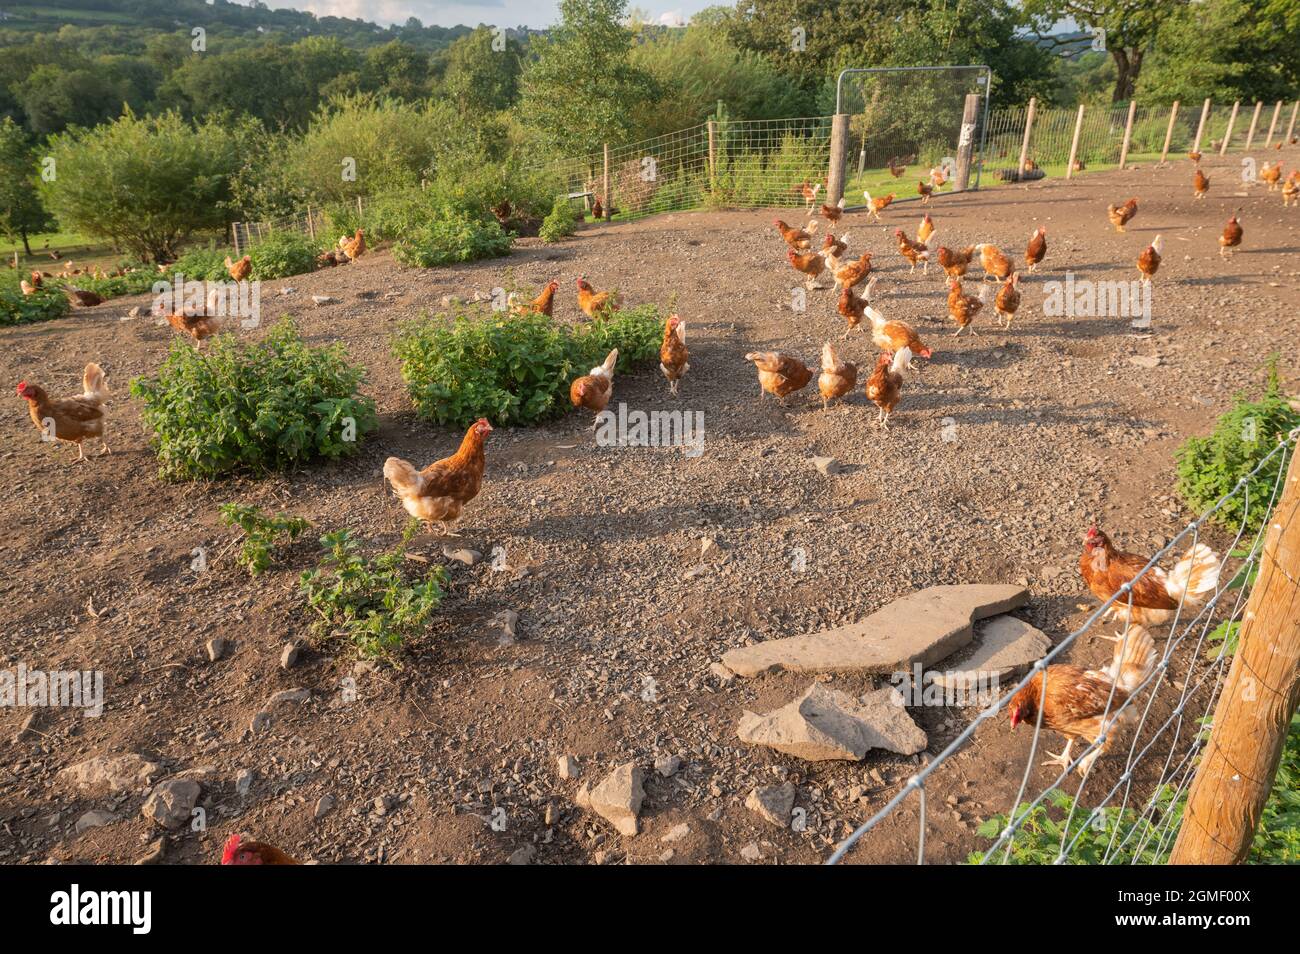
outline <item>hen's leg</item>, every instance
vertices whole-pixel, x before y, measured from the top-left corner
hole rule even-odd
[[[1073,738],[1068,738],[1066,747],[1062,753],[1058,754],[1047,753],[1049,759],[1041,763],[1044,765],[1058,765],[1063,769],[1068,768],[1071,761],[1070,755],[1073,743]]]

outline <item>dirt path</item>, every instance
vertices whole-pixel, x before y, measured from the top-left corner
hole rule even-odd
[[[7,493],[0,507],[0,541],[11,556],[0,592],[4,668],[103,669],[107,701],[102,719],[47,711],[35,735],[0,761],[0,819],[14,834],[0,861],[133,861],[157,833],[140,815],[140,793],[86,798],[55,780],[56,771],[95,754],[139,751],[204,777],[208,831],[171,838],[168,860],[211,863],[229,832],[244,831],[321,862],[498,861],[535,842],[537,861],[741,861],[740,849],[757,841],[765,859],[810,863],[889,798],[917,767],[915,759],[872,752],[862,764],[806,763],[738,743],[737,717],[785,704],[810,680],[777,675],[721,686],[708,668],[729,647],[853,621],[912,589],[937,583],[1026,581],[1035,595],[1023,616],[1058,640],[1082,620],[1086,593],[1075,568],[1083,530],[1096,519],[1132,551],[1153,551],[1189,519],[1172,495],[1172,452],[1188,434],[1203,433],[1276,349],[1295,386],[1297,213],[1258,186],[1238,198],[1235,166],[1210,161],[1211,198],[1194,204],[1186,162],[943,198],[930,207],[944,244],[992,241],[1019,257],[1034,226],[1047,226],[1050,251],[1038,274],[1024,279],[1022,314],[1008,333],[981,317],[978,337],[951,338],[939,275],[909,276],[891,236],[898,225],[913,235],[922,210],[913,202],[888,210],[884,227],[848,215],[851,248],[875,251],[883,312],[910,320],[937,352],[882,433],[862,392],[824,414],[811,387],[784,407],[759,401],[746,350],[782,348],[810,361],[844,330],[828,291],[813,293],[803,316],[789,310],[793,278],[768,211],[679,214],[587,230],[559,247],[529,241],[508,259],[419,273],[398,268],[381,252],[350,266],[263,285],[263,319],[293,313],[311,341],[341,340],[368,370],[382,425],[354,460],[263,480],[160,484],[126,384],[164,359],[172,329],[121,317],[142,299],[120,300],[57,322],[0,331],[4,379],[32,378],[65,395],[88,359],[103,363],[117,394],[109,412],[113,455],[71,467],[72,452],[41,443],[17,397],[1,421]],[[321,531],[349,526],[377,547],[393,544],[405,519],[379,471],[390,453],[424,464],[451,451],[460,436],[415,420],[388,344],[400,321],[499,285],[561,282],[557,315],[578,316],[571,286],[578,273],[635,301],[675,302],[688,325],[692,369],[675,401],[657,370],[617,377],[615,399],[637,409],[678,408],[704,413],[706,451],[694,459],[669,449],[598,449],[585,415],[491,435],[484,492],[467,510],[461,544],[487,555],[499,546],[510,571],[451,563],[451,591],[431,631],[396,670],[373,670],[326,651],[281,671],[280,645],[308,628],[296,594],[297,575],[316,560],[314,538],[296,543],[280,566],[253,582],[225,556],[192,573],[192,548],[219,554],[232,537],[218,522],[217,506],[235,499],[308,516]],[[933,781],[928,858],[958,860],[985,843],[972,829],[1012,801],[1030,739],[996,722]],[[1130,280],[1138,253],[1158,233],[1165,238],[1151,336],[1132,336],[1125,318],[1044,317],[1042,283],[1065,277]],[[571,803],[576,783],[556,777],[555,757],[574,754],[588,779],[625,760],[683,759],[673,778],[649,773],[641,836],[627,840]],[[789,779],[797,782],[808,831],[777,830],[743,808],[751,787]],[[915,856],[914,806],[865,839],[853,860],[902,862]],[[968,723],[970,709],[913,709],[936,754]],[[268,695],[293,686],[312,690],[311,703],[280,708],[268,733],[245,731]],[[1234,208],[1242,207],[1246,244],[1234,260],[1220,261],[1216,238]],[[1103,208],[1135,194],[1142,205],[1126,236],[1111,231]],[[505,607],[519,612],[521,642],[503,646],[489,620]],[[75,836],[74,822],[89,808],[108,808],[123,820]],[[237,641],[232,657],[209,664],[202,646],[216,635]],[[875,354],[862,331],[841,350],[868,368]],[[1111,644],[1084,639],[1073,654],[1089,664],[1108,656]],[[826,478],[808,460],[833,454],[845,472]],[[1103,758],[1093,776],[1108,789],[1120,769]],[[870,678],[836,677],[834,687],[862,693]],[[27,713],[0,713],[6,739]],[[669,846],[659,839],[682,822],[691,832]],[[313,812],[325,794],[338,805],[320,820]],[[347,703],[339,685],[354,677],[359,698]],[[416,549],[439,558],[439,542],[421,537]],[[401,806],[378,814],[374,800],[397,796]],[[703,538],[718,543],[697,575]],[[335,295],[342,303],[315,308],[311,294]],[[1132,364],[1133,355],[1160,356],[1155,369]]]

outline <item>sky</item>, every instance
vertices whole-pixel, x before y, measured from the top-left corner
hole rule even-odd
[[[426,25],[453,26],[460,24],[475,26],[481,23],[494,26],[542,28],[553,25],[559,20],[557,0],[479,0],[475,2],[442,2],[438,0],[292,0],[288,2],[269,0],[268,5],[273,8],[288,7],[311,11],[319,16],[330,15],[364,19],[384,25],[403,23],[412,15]],[[650,21],[683,22],[692,14],[721,1],[719,0],[633,0],[629,6],[648,11]]]

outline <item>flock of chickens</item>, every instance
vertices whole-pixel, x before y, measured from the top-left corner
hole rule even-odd
[[[1050,760],[1068,768],[1073,741],[1102,743],[1076,766],[1083,774],[1106,749],[1122,703],[1153,671],[1157,655],[1146,627],[1166,622],[1183,606],[1194,606],[1217,586],[1221,559],[1201,543],[1193,547],[1169,573],[1157,567],[1139,576],[1148,559],[1118,550],[1096,527],[1088,531],[1078,569],[1092,593],[1103,602],[1122,590],[1126,595],[1108,613],[1126,623],[1110,665],[1097,671],[1057,663],[1037,675],[1011,699],[1008,708],[1012,728],[1024,721],[1060,732],[1069,740],[1064,752]],[[846,214],[843,201],[811,210],[821,186],[798,185],[810,210],[808,224],[800,228],[775,219],[789,265],[803,277],[806,292],[822,289],[818,279],[829,272],[838,313],[846,320],[845,338],[868,321],[871,343],[880,350],[863,390],[878,409],[877,425],[886,428],[918,359],[930,359],[933,352],[908,322],[888,318],[871,305],[878,278],[871,275],[873,252],[847,256],[848,233],[832,234]],[[996,287],[991,308],[1007,329],[1021,306],[1020,277],[1012,257],[988,242],[954,249],[932,243],[938,228],[926,212],[912,240],[901,227],[893,231],[899,256],[926,275],[932,260],[943,270],[947,288],[947,311],[958,336],[969,329],[988,303],[989,283]],[[481,418],[469,427],[456,453],[421,469],[395,456],[384,461],[383,474],[409,514],[454,536],[452,526],[481,488],[485,465],[485,441],[494,428]],[[55,401],[38,385],[22,381],[16,391],[28,403],[32,422],[50,438],[78,444],[78,460],[84,460],[83,441],[104,438],[103,405],[110,393],[101,367],[86,365],[81,395]],[[811,383],[815,371],[794,354],[774,351],[745,354],[757,371],[760,398],[770,393],[782,402]],[[611,351],[603,362],[570,383],[571,404],[599,415],[611,401],[618,350]],[[817,383],[824,409],[856,388],[859,370],[828,341],[823,346]],[[665,321],[659,365],[674,395],[690,367],[685,324],[675,313]],[[224,847],[223,864],[296,864],[279,849],[253,842],[241,844],[237,835]],[[597,291],[584,276],[576,280],[578,306],[591,319],[622,307],[617,293]],[[172,327],[199,342],[221,329],[214,315],[167,315]],[[1282,179],[1280,163],[1265,165],[1261,177],[1271,191],[1281,190],[1285,206],[1300,201],[1300,171]],[[365,252],[364,234],[360,229],[322,257],[322,266],[354,260]],[[510,312],[552,315],[558,283],[552,280],[532,302],[509,301]],[[1047,231],[1040,226],[1031,234],[1022,257],[1030,274],[1048,255]],[[1138,255],[1137,267],[1143,281],[1150,282],[1160,266],[1160,236]],[[1107,208],[1110,223],[1122,234],[1139,210],[1137,198]],[[1235,213],[1218,240],[1224,257],[1242,244],[1243,230]],[[895,198],[865,195],[867,214],[876,221]],[[1203,198],[1211,185],[1194,154],[1193,196]],[[225,263],[234,281],[247,279],[251,266],[248,257]],[[941,170],[932,170],[932,182],[918,184],[923,203],[944,184]],[[976,262],[983,273],[978,294],[968,294],[962,282]],[[816,248],[817,213],[826,224],[823,240]]]

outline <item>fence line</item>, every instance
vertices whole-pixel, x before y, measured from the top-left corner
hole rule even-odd
[[[856,175],[844,177],[853,205],[864,186],[881,191],[899,188],[899,198],[915,197],[917,177],[923,180],[945,150],[956,146],[960,114],[928,119],[932,142],[924,150],[902,135],[879,98],[862,103],[862,114],[848,114],[849,144],[838,157],[831,153],[833,116],[764,120],[737,120],[721,117],[688,128],[631,143],[607,145],[600,153],[537,162],[525,170],[553,177],[557,193],[592,208],[598,199],[607,218],[611,211],[625,220],[665,212],[709,208],[761,207],[796,208],[802,205],[800,185],[829,183],[834,162],[855,167]],[[1201,130],[1202,111],[1191,104],[1148,106],[1129,107],[1038,107],[1015,106],[992,109],[980,117],[975,162],[976,182],[998,183],[1116,169],[1128,138],[1127,162],[1160,162],[1166,149],[1175,156],[1188,153],[1200,138],[1204,155],[1291,142],[1300,105],[1297,100],[1287,118],[1283,102],[1212,106]],[[293,231],[317,239],[331,224],[324,209],[309,207],[281,219],[231,223],[231,242],[239,254],[277,232]],[[366,206],[380,197],[355,197],[358,219],[364,219]],[[1022,148],[1027,161],[1020,170]]]
[[[1114,683],[1101,718],[1110,722],[1101,739],[1089,743],[1030,803],[1022,803],[1030,781],[1042,731],[1044,705],[1040,704],[1019,788],[1007,814],[1008,821],[981,857],[981,863],[1010,859],[1016,837],[1030,817],[1070,774],[1103,745],[1105,736],[1117,731],[1119,718],[1148,688],[1152,689],[1134,729],[1122,773],[1070,837],[1075,816],[1096,760],[1088,763],[1065,818],[1055,862],[1064,863],[1090,826],[1106,821],[1103,810],[1122,788],[1123,794],[1102,861],[1158,862],[1166,856],[1181,821],[1181,799],[1193,777],[1193,766],[1205,740],[1198,729],[1177,762],[1172,765],[1190,704],[1200,690],[1210,686],[1196,725],[1204,724],[1219,694],[1233,626],[1241,623],[1251,571],[1258,566],[1270,519],[1263,520],[1244,553],[1240,548],[1254,506],[1271,515],[1288,476],[1288,461],[1300,439],[1300,427],[1286,435],[1233,489],[1190,523],[1154,555],[1130,583],[1122,587],[1028,671],[1024,677],[977,716],[939,755],[916,773],[892,799],[840,843],[827,862],[834,865],[915,792],[918,797],[918,863],[925,862],[926,781],[970,742],[981,725],[999,715],[1013,697],[1116,606],[1132,611],[1134,584],[1167,557],[1182,555],[1184,539],[1191,536],[1189,550],[1199,544],[1202,526],[1230,502],[1242,497],[1242,515],[1231,546],[1224,551],[1224,561],[1234,555],[1243,562],[1229,575],[1221,571],[1216,587],[1179,631],[1186,603],[1185,593],[1178,605],[1160,659],[1145,679],[1116,707]],[[1174,652],[1198,629],[1195,645],[1186,653],[1187,671],[1172,712],[1139,750],[1138,745],[1160,687],[1173,661]],[[1174,732],[1157,779],[1121,841],[1116,843],[1134,787],[1134,767],[1142,762],[1171,725]],[[1278,473],[1266,502],[1250,500],[1250,481],[1280,455]],[[1204,643],[1216,633],[1223,633],[1222,644],[1212,658],[1205,657]],[[1231,608],[1219,615],[1217,629],[1210,629],[1226,593],[1239,590]],[[1126,644],[1132,632],[1127,625],[1120,639]],[[1192,676],[1199,663],[1207,663],[1194,682]],[[1139,839],[1126,853],[1124,849],[1139,834]]]

